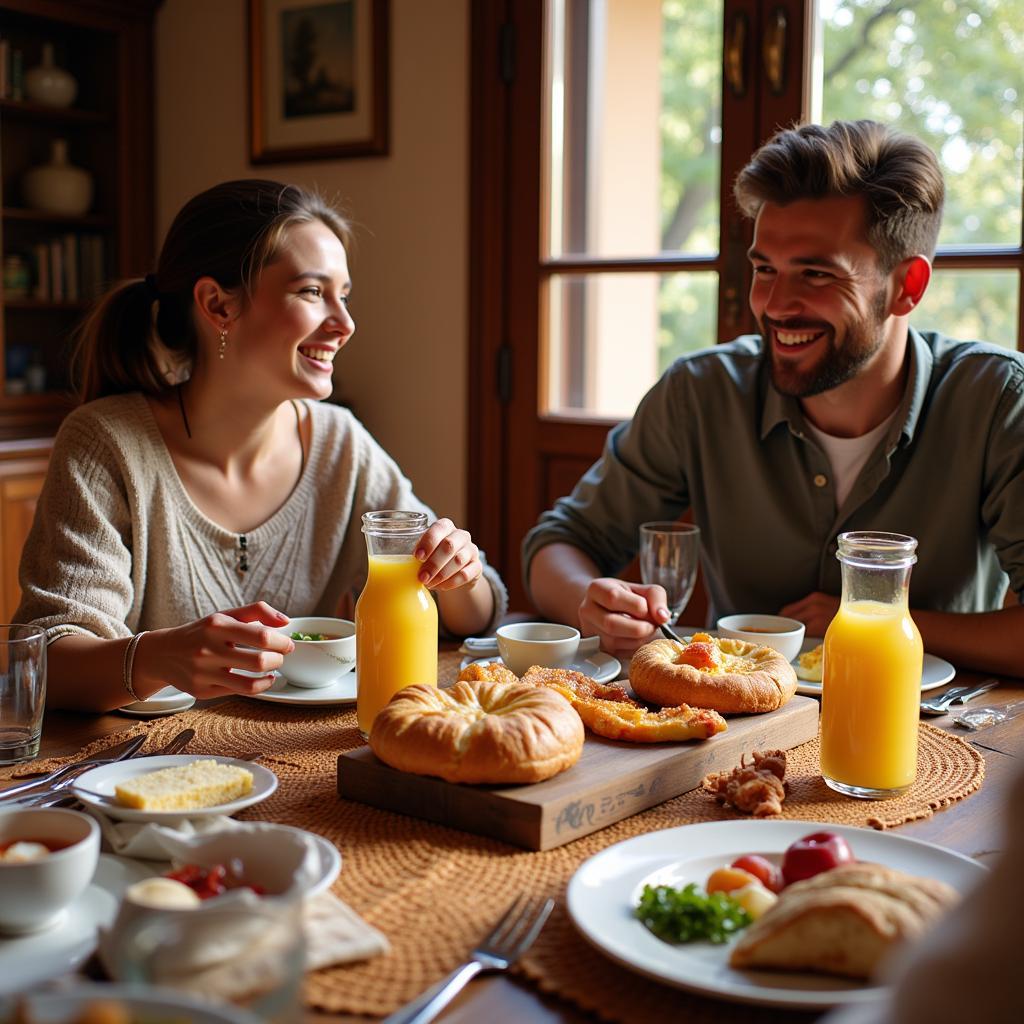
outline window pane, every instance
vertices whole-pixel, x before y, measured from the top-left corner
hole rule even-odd
[[[982,340],[1016,349],[1016,341],[1020,296],[1020,274],[1014,270],[936,270],[924,299],[911,318],[912,325],[922,330],[934,329],[963,340]]]
[[[717,302],[717,275],[711,272],[663,274],[646,273],[583,275],[560,275],[553,278],[548,289],[548,340],[544,392],[541,396],[542,412],[620,418],[629,417],[640,399],[670,363],[680,355],[714,345]]]
[[[926,5],[912,0],[817,0],[819,16],[815,66],[815,90],[812,100],[815,120],[869,118],[896,125],[925,140],[940,157],[946,179],[947,199],[940,245],[988,244],[1019,245],[1021,241],[1022,165],[1024,161],[1024,0],[930,0]]]
[[[723,0],[549,0],[548,137],[549,255],[648,256],[664,251],[709,254],[718,252]]]

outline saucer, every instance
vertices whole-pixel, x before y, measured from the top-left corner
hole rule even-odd
[[[306,706],[310,707],[355,704],[357,689],[357,679],[355,670],[351,670],[333,681],[326,686],[314,688],[295,686],[279,674],[270,688],[258,694],[247,695],[250,699],[274,702],[287,705]]]
[[[122,893],[133,883],[152,875],[152,870],[132,860],[100,853],[95,877],[82,895],[68,908],[62,921],[49,929],[34,934],[12,937],[0,936],[0,995],[22,990],[39,982],[71,972],[89,957],[96,947],[98,926],[109,926],[116,914]]]
[[[599,683],[606,683],[617,678],[621,674],[622,666],[618,659],[604,652],[599,651],[584,657],[579,657],[569,664],[561,667],[587,676]],[[465,657],[460,664],[460,670],[471,664],[478,663],[483,664],[492,662],[501,661],[500,657]]]
[[[135,717],[155,717],[177,713],[188,709],[196,703],[196,698],[190,694],[182,692],[171,685],[160,690],[149,698],[129,704],[118,709],[120,713]]]

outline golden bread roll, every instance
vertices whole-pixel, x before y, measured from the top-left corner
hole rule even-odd
[[[814,682],[821,682],[823,678],[823,644],[818,644],[816,647],[799,655],[797,662],[796,673],[799,679]]]
[[[730,966],[819,972],[855,978],[869,978],[888,951],[899,943],[922,935],[960,897],[952,887],[936,880],[918,877],[876,864],[857,862],[838,867],[786,887],[775,904],[741,935],[730,956]]]
[[[796,693],[797,679],[793,668],[783,655],[771,648],[737,639],[712,637],[707,634],[695,634],[690,643],[681,644],[669,639],[655,640],[638,649],[631,661],[629,679],[633,690],[644,700],[664,707],[686,704],[726,713],[756,713],[777,710]]]
[[[460,681],[447,690],[416,684],[399,691],[375,718],[369,740],[372,750],[382,761],[399,770],[440,777],[452,783],[529,783],[544,780],[572,766],[579,759],[585,735],[580,717],[563,697],[553,691],[524,684],[495,681]]]
[[[474,662],[461,669],[456,681],[496,681],[510,683],[519,683],[519,678],[499,660],[490,662]]]
[[[569,670],[532,666],[523,677],[523,683],[547,687],[563,695],[572,705],[586,726],[598,735],[610,739],[631,742],[667,742],[709,738],[728,727],[718,712],[691,708],[687,705],[665,708],[654,713],[633,700],[621,686],[599,684],[581,673]]]

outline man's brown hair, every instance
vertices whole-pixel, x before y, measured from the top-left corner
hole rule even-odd
[[[829,127],[808,124],[782,130],[764,144],[737,177],[733,193],[742,212],[753,219],[766,201],[781,206],[800,200],[862,195],[866,202],[868,239],[877,252],[880,269],[886,274],[904,259],[917,254],[933,257],[941,222],[945,185],[936,155],[919,139],[871,120],[834,121]]]

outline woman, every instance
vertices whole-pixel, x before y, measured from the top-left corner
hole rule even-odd
[[[77,356],[84,401],[62,424],[19,571],[23,596],[15,621],[39,624],[48,630],[48,697],[51,705],[106,710],[148,697],[168,684],[200,697],[265,691],[293,642],[279,628],[295,615],[336,614],[341,600],[365,581],[366,555],[360,528],[363,511],[396,508],[426,511],[397,467],[349,411],[319,402],[332,392],[332,362],[356,328],[347,309],[349,225],[335,210],[302,189],[270,181],[244,180],[219,184],[189,201],[171,225],[154,274],[116,286],[82,327]],[[505,610],[507,599],[501,580],[483,561],[469,534],[443,518],[430,525],[419,546],[420,578],[435,595],[445,630],[461,636],[487,629]],[[231,668],[259,674],[253,678],[230,673]]]

